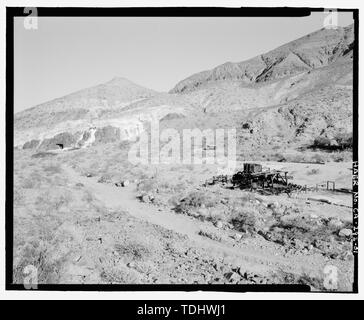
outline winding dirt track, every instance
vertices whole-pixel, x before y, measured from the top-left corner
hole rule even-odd
[[[158,225],[167,229],[186,236],[200,247],[204,248],[213,255],[223,257],[228,257],[238,263],[253,271],[262,273],[270,273],[274,270],[281,268],[287,269],[288,268],[299,273],[303,262],[306,267],[317,268],[317,264],[324,262],[310,259],[306,256],[298,257],[283,256],[281,252],[270,250],[260,250],[259,244],[255,246],[249,245],[242,247],[234,246],[228,243],[214,241],[198,234],[206,223],[186,216],[177,214],[171,210],[159,208],[150,204],[141,202],[136,198],[137,193],[133,184],[127,187],[119,188],[111,184],[98,183],[96,177],[86,177],[80,175],[70,167],[63,167],[72,183],[82,183],[86,189],[92,193],[94,197],[110,210],[122,210],[127,211],[130,215],[153,224]]]

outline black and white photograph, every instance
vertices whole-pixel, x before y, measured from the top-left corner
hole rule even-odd
[[[229,292],[243,295],[247,292],[337,293],[358,293],[358,110],[359,12],[356,7],[315,8],[278,6],[249,8],[160,7],[105,8],[89,7],[6,7],[6,290],[30,292],[43,291],[178,291]],[[215,311],[223,314],[226,310],[220,306]],[[146,305],[140,312],[149,313]]]

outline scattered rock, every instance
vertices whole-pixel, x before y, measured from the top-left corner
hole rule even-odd
[[[294,241],[294,246],[295,248],[300,250],[304,248],[305,246],[304,242],[300,241],[302,240],[296,239]]]
[[[247,279],[247,274],[245,270],[243,269],[245,268],[240,267],[238,271],[238,272],[241,276],[242,277],[246,279]]]
[[[349,251],[345,252],[343,255],[342,253],[341,259],[347,261],[352,261],[354,260],[354,256],[351,251]]]
[[[107,183],[111,182],[111,178],[107,176],[104,175],[102,176],[98,179],[98,183]]]
[[[208,209],[204,208],[201,207],[198,211],[199,216],[203,216],[204,217],[208,215]]]
[[[130,183],[129,180],[126,180],[122,182],[122,186],[125,187],[129,186]]]

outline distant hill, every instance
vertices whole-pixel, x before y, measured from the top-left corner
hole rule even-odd
[[[62,121],[70,120],[74,120],[97,117],[98,112],[107,109],[123,108],[126,105],[136,101],[154,96],[158,93],[150,89],[145,88],[134,83],[124,78],[114,77],[111,81],[92,87],[81,90],[36,106],[15,114],[15,128],[20,130],[34,127],[46,125],[50,127]]]

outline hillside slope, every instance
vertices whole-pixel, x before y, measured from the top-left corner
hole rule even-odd
[[[247,84],[263,82],[279,79],[322,67],[327,66],[343,56],[350,55],[352,50],[354,38],[353,29],[353,24],[345,28],[331,29],[322,29],[273,50],[267,53],[258,56],[246,61],[235,63],[229,62],[221,65],[211,70],[201,72],[193,75],[179,82],[171,91],[173,93],[180,93],[194,90],[210,82],[222,80],[237,80]]]

